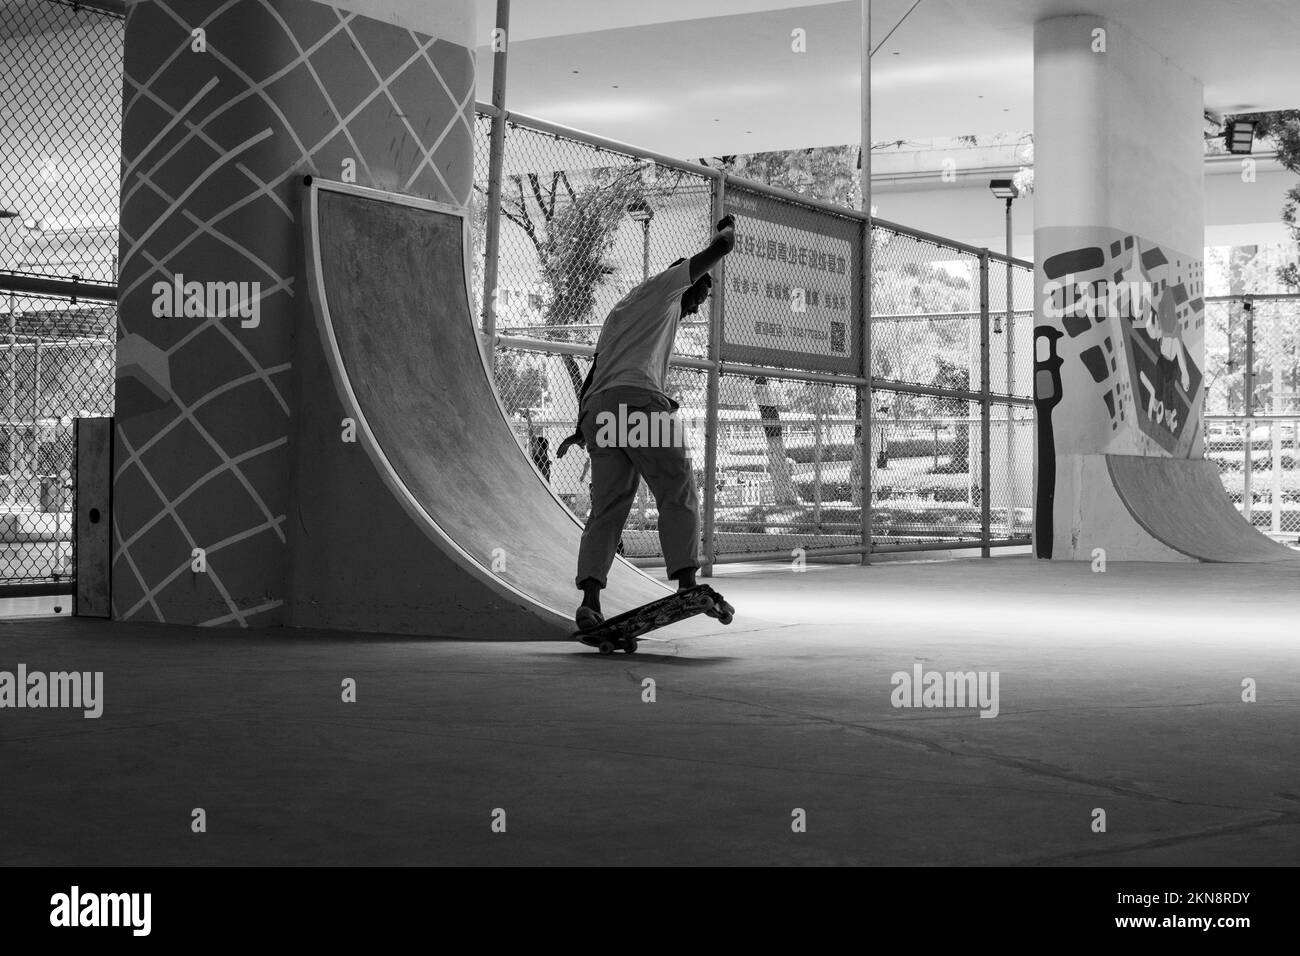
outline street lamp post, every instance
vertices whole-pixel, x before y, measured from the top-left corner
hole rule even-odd
[[[996,198],[1005,199],[1005,230],[1006,234],[1005,245],[1006,256],[1010,259],[1013,253],[1012,202],[1021,195],[1013,180],[990,180],[990,189]],[[1006,273],[1006,311],[1007,333],[1010,342],[1012,315],[1012,272],[1008,262]],[[992,329],[994,333],[1000,334],[1004,331],[999,316]],[[1008,394],[1011,388],[1010,373],[1007,382]],[[1009,346],[1007,354],[1010,358],[1011,351]],[[1008,364],[1009,374],[1012,366]]]
[[[644,198],[637,198],[627,205],[627,211],[630,217],[641,224],[643,233],[643,280],[648,279],[649,257],[649,237],[650,225],[654,215],[653,209]]]
[[[1021,194],[1013,180],[991,180],[989,186],[994,195],[1005,200],[1005,225],[1006,233],[1005,248],[1007,260],[1004,267],[1006,279],[1005,314],[1005,355],[1006,359],[1005,386],[1007,396],[1014,394],[1014,349],[1013,274],[1010,260],[1013,252],[1012,203]],[[1014,473],[1014,432],[1013,405],[1006,404],[1006,459],[1008,492],[1006,512],[1006,537],[1012,537],[1014,533],[1013,477]],[[992,331],[1001,334],[1004,327],[1000,316],[994,323]]]

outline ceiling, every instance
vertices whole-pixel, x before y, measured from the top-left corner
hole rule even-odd
[[[815,3],[792,0],[514,0],[506,103],[511,109],[674,155],[689,157],[855,142],[859,139],[858,2]],[[1203,81],[1208,109],[1221,112],[1300,107],[1300,0],[921,0],[908,16],[914,0],[873,0],[873,41],[878,44],[897,26],[873,57],[873,141],[1032,130],[1033,23],[1041,17],[1092,12],[1119,22]],[[492,59],[488,43],[495,16],[495,0],[478,0],[479,100],[490,100]],[[792,53],[792,30],[804,30],[807,52]]]

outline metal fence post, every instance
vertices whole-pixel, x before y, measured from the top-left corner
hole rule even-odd
[[[704,577],[711,577],[716,556],[716,502],[721,353],[726,289],[726,258],[716,268],[718,280],[711,297],[708,356],[704,479],[703,551],[704,565],[702,572]],[[724,216],[726,175],[720,172],[714,176],[711,216],[714,224]]]
[[[492,103],[495,110],[492,120],[489,159],[488,203],[486,212],[483,305],[483,328],[486,355],[489,367],[494,367],[497,318],[497,295],[503,155],[506,123],[505,100],[510,0],[497,0],[496,27],[493,36],[494,49]]]
[[[1253,300],[1249,295],[1242,298],[1242,308],[1245,314],[1245,346],[1246,352],[1243,385],[1243,403],[1245,416],[1243,442],[1243,516],[1253,527],[1254,500],[1253,477],[1253,417],[1255,412],[1254,391],[1255,385],[1254,362],[1254,321]]]
[[[862,550],[861,565],[869,565],[873,533],[871,505],[873,466],[871,459],[872,394],[871,389],[872,365],[871,349],[872,279],[871,273],[872,259],[872,184],[871,139],[872,73],[871,69],[872,41],[872,0],[862,0],[859,11],[860,126],[859,159],[863,217],[860,285],[862,372],[864,383],[860,388],[859,418],[862,430],[860,452],[862,456],[860,526]]]
[[[1006,279],[1006,306],[1004,326],[1005,333],[1006,373],[1004,392],[1007,396],[1015,395],[1015,347],[1014,276],[1011,258],[1012,243],[1011,222],[1008,213],[1007,242],[1007,260],[1004,264]],[[1008,403],[1004,408],[1006,444],[1004,456],[1006,489],[1006,522],[1005,537],[1013,537],[1015,518],[1014,492],[1016,487],[1015,474],[1015,424],[1012,411],[1013,406]]]
[[[814,491],[813,510],[813,534],[819,534],[821,530],[823,491],[822,493],[824,441],[824,385],[820,383],[813,383],[812,388],[814,399],[814,430],[813,435],[814,449],[813,454],[814,476],[813,487]]]
[[[1270,529],[1273,534],[1280,534],[1282,530],[1282,500],[1283,496],[1282,469],[1282,422],[1276,418],[1284,412],[1283,390],[1284,384],[1282,371],[1283,355],[1280,314],[1272,310],[1269,325],[1269,346],[1271,370],[1271,414],[1276,417],[1270,424],[1271,483],[1270,492],[1271,516]]]
[[[991,444],[990,347],[989,272],[989,251],[985,248],[980,251],[979,263],[980,269],[980,389],[981,429],[980,465],[981,473],[981,557],[990,557],[991,527]]]
[[[859,388],[859,419],[861,423],[860,452],[862,462],[860,480],[861,489],[860,530],[862,549],[861,565],[869,565],[873,539],[872,495],[874,475],[874,463],[872,459],[872,395],[871,296],[872,230],[869,206],[867,207],[862,224],[861,274],[859,280],[859,299],[860,303],[862,384]]]
[[[9,310],[6,355],[6,457],[3,464],[6,476],[7,486],[5,500],[8,505],[16,502],[16,482],[14,481],[15,455],[19,432],[15,425],[17,392],[17,381],[15,364],[16,324],[17,317],[14,296],[10,293],[7,298]]]

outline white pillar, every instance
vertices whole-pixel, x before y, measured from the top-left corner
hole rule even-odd
[[[1116,22],[1082,14],[1046,19],[1035,24],[1035,327],[1061,333],[1054,346],[1062,362],[1059,405],[1040,416],[1038,457],[1054,453],[1056,466],[1051,511],[1052,557],[1089,557],[1093,546],[1111,546],[1110,558],[1170,558],[1165,548],[1145,539],[1109,489],[1104,456],[1110,454],[1188,458],[1200,456],[1204,350],[1202,284],[1203,224],[1203,99],[1201,82]],[[1101,306],[1088,306],[1088,295],[1105,301]]]

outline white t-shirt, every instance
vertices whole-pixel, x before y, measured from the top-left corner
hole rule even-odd
[[[604,324],[596,345],[598,359],[587,397],[612,388],[631,387],[645,389],[665,397],[670,358],[681,314],[681,297],[691,286],[689,259],[671,267],[639,284],[614,306]]]

